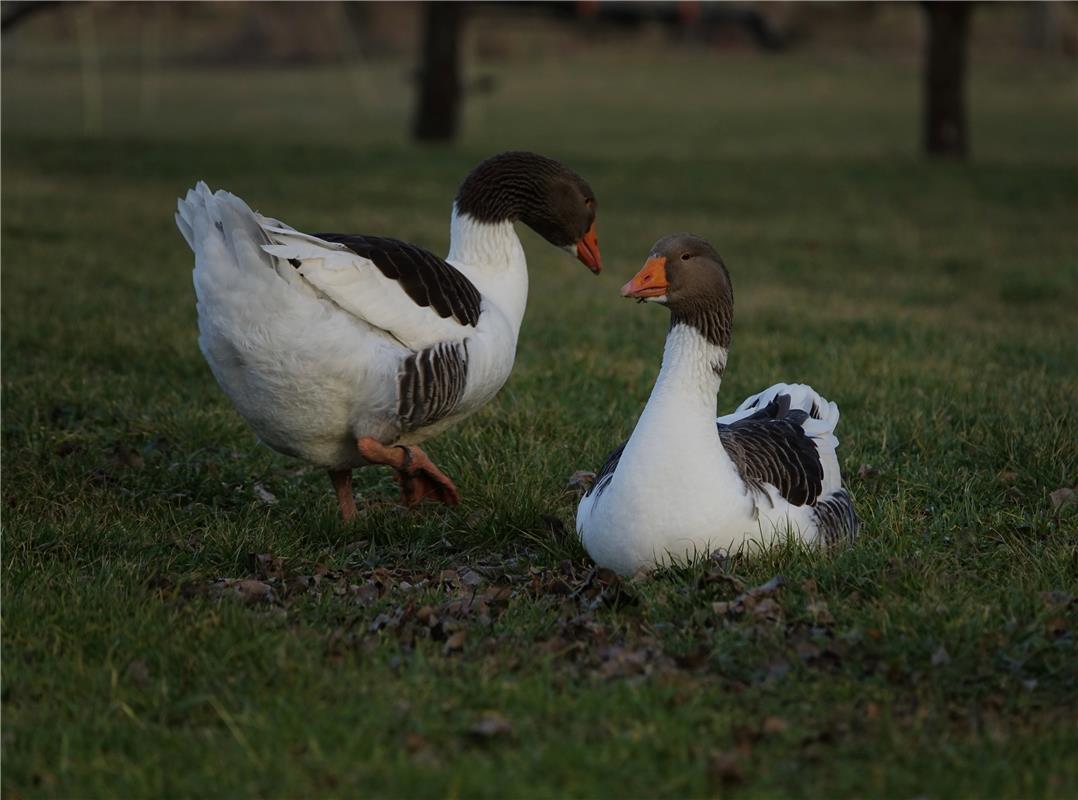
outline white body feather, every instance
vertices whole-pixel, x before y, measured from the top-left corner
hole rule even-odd
[[[479,409],[497,393],[511,371],[527,294],[526,260],[512,223],[481,224],[453,213],[449,262],[471,280],[483,298],[477,326],[466,326],[415,303],[396,281],[386,278],[370,261],[337,244],[324,241],[254,212],[239,198],[222,190],[212,193],[202,181],[178,203],[177,224],[195,255],[194,284],[197,300],[200,347],[218,383],[262,441],[279,451],[334,470],[365,464],[357,452],[356,439],[367,435],[386,443],[419,443]],[[467,341],[468,371],[464,393],[452,414],[429,426],[402,434],[398,417],[398,371],[411,352],[442,342]],[[289,258],[301,261],[299,269],[288,262]]]

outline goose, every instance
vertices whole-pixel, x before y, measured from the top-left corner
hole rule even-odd
[[[707,241],[691,234],[674,234],[658,240],[641,270],[621,289],[622,296],[667,306],[671,317],[660,373],[630,438],[610,454],[579,504],[575,526],[586,550],[597,564],[623,574],[691,560],[717,550],[730,551],[755,542],[768,543],[791,532],[805,541],[829,545],[854,538],[860,525],[850,495],[842,486],[836,453],[838,408],[806,385],[779,383],[745,400],[732,414],[716,418],[716,399],[725,369],[731,339],[733,298],[730,276],[719,254]]]
[[[358,514],[352,488],[354,468],[383,464],[395,470],[405,506],[429,498],[454,506],[460,497],[452,480],[438,469],[418,445],[478,410],[495,396],[511,372],[529,287],[525,254],[513,224],[518,220],[599,274],[601,261],[596,232],[596,197],[583,178],[558,161],[530,152],[504,152],[478,164],[460,185],[451,209],[449,254],[443,259],[414,244],[376,235],[303,232],[255,212],[239,197],[200,182],[177,203],[176,223],[195,256],[193,279],[196,296],[200,349],[221,388],[261,441],[274,450],[327,469],[345,522]]]

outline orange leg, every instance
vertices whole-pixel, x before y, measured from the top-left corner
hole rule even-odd
[[[387,447],[371,437],[364,437],[357,440],[358,449],[363,458],[372,463],[390,466],[397,471],[397,478],[401,484],[403,503],[408,506],[416,505],[426,497],[451,505],[459,504],[459,494],[453,482],[433,464],[429,458],[419,447],[398,445]]]
[[[345,522],[349,522],[358,514],[352,488],[352,469],[332,470],[328,472],[334,488],[342,517]]]

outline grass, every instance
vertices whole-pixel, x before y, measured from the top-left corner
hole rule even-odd
[[[973,162],[929,163],[916,156],[917,73],[900,63],[689,54],[619,57],[603,49],[499,72],[497,93],[473,99],[458,148],[416,148],[404,142],[403,66],[372,66],[371,96],[341,94],[336,71],[165,72],[159,109],[140,111],[137,78],[108,73],[103,134],[82,136],[76,75],[5,68],[3,159],[3,789],[7,796],[706,796],[1068,797],[1077,794],[1078,523],[1073,506],[1054,510],[1048,494],[1078,481],[1078,227],[1078,130],[1072,66],[974,66],[972,93]],[[175,197],[200,177],[299,227],[391,233],[445,251],[449,200],[466,169],[490,152],[519,146],[567,159],[598,191],[605,272],[598,280],[526,231],[532,291],[513,376],[494,404],[430,445],[434,460],[459,482],[463,506],[401,513],[388,475],[368,470],[357,478],[368,510],[352,528],[337,522],[326,476],[261,448],[216,386],[197,349],[189,254],[170,220]],[[660,310],[619,302],[615,293],[661,234],[688,229],[714,240],[731,267],[737,296],[736,336],[719,408],[778,380],[807,381],[842,406],[840,459],[864,521],[860,542],[832,556],[785,547],[758,559],[705,563],[614,586],[595,576],[571,534],[574,503],[562,490],[571,472],[593,468],[631,428],[656,374],[666,320]],[[771,609],[719,614],[712,607],[781,574]],[[424,605],[440,616],[433,626],[418,620]],[[711,92],[689,77],[707,68]],[[261,503],[256,483],[278,499]]]

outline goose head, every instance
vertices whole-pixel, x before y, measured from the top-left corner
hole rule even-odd
[[[644,302],[654,302],[666,306],[671,314],[671,327],[682,323],[694,327],[713,344],[729,347],[733,308],[733,292],[729,274],[721,257],[709,242],[692,234],[674,234],[662,238],[654,244],[643,267],[620,291],[622,296]]]
[[[595,274],[601,271],[601,260],[596,231],[596,197],[590,186],[580,176],[558,161],[531,152],[509,151],[492,157],[476,166],[461,185],[455,201],[458,214],[466,214],[476,221],[490,223],[520,220],[549,242],[575,256]]]

